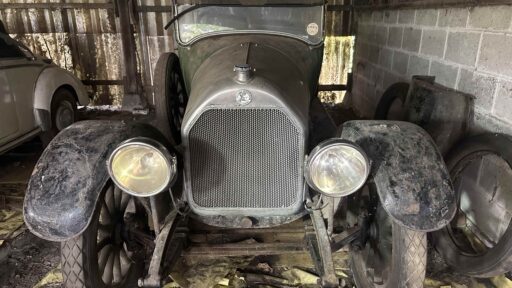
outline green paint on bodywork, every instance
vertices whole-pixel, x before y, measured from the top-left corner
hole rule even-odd
[[[252,34],[235,34],[231,35],[218,35],[202,39],[187,46],[178,45],[178,54],[187,92],[190,96],[191,84],[195,74],[204,61],[220,50],[229,46],[236,44],[251,43],[271,46],[289,56],[303,74],[303,79],[307,79],[308,85],[312,93],[316,93],[323,55],[323,44],[312,46],[300,40],[288,37],[276,35]]]

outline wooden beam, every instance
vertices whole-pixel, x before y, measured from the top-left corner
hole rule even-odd
[[[0,9],[46,9],[50,10],[69,9],[113,9],[114,7],[113,3],[56,3],[52,3],[48,2],[46,3],[0,3]]]
[[[353,7],[352,5],[346,5],[334,4],[330,4],[332,5],[327,5],[326,8],[327,11],[350,11],[354,8]]]
[[[243,256],[268,255],[294,254],[308,251],[307,246],[303,243],[289,243],[276,242],[272,243],[244,243],[222,244],[195,244],[190,247],[183,253],[187,256],[196,256],[209,257],[230,256],[228,257]]]
[[[146,5],[141,5],[143,6],[138,6],[136,9],[137,12],[148,13],[148,12],[159,13],[170,13],[173,11],[173,7],[171,5],[167,6]]]
[[[124,81],[122,80],[82,80],[82,83],[87,86],[108,86],[113,85],[120,86],[124,85]]]
[[[357,1],[354,2],[354,10],[374,10],[397,9],[409,9],[432,8],[464,7],[486,6],[505,5],[510,5],[510,0],[390,0],[392,1],[384,0],[374,0],[373,3],[357,4]]]
[[[341,84],[331,84],[329,85],[318,85],[318,91],[343,91],[347,90],[347,85]]]

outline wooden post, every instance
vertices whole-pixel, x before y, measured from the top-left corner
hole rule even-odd
[[[142,97],[142,89],[140,76],[137,72],[136,44],[130,19],[131,10],[130,9],[133,0],[116,0],[115,2],[119,19],[122,47],[124,59],[125,73],[123,79],[124,85],[124,94],[122,104],[123,110],[145,109],[147,101]]]

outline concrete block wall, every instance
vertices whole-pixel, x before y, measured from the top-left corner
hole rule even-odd
[[[369,11],[357,11],[355,17],[356,39],[353,68],[353,88],[351,98],[351,104],[357,113],[364,117],[372,117],[375,107],[384,90],[392,84],[399,81],[409,81],[412,75],[434,75],[439,84],[471,94],[475,96],[474,118],[471,125],[474,131],[488,130],[512,134],[512,6],[490,6],[486,7],[429,9],[416,9]]]

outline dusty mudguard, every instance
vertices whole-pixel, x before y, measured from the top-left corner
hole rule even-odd
[[[367,155],[371,162],[371,169],[370,180],[375,182],[378,194],[384,208],[394,221],[410,229],[420,231],[430,231],[437,230],[445,226],[454,216],[456,209],[455,195],[448,172],[442,157],[431,137],[422,128],[411,123],[396,121],[349,121],[342,126],[342,138],[350,140],[360,145]]]
[[[109,178],[106,165],[106,160],[119,143],[129,138],[137,136],[150,137],[160,141],[164,138],[156,129],[149,125],[137,123],[127,123],[123,121],[83,121],[74,124],[58,134],[45,150],[34,168],[26,193],[24,205],[24,213],[25,223],[34,234],[42,238],[53,241],[63,241],[78,235],[86,229],[92,216],[101,189]]]

